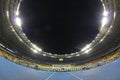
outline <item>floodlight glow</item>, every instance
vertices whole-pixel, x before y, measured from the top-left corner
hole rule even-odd
[[[39,52],[35,49],[31,48],[31,49],[34,53],[38,53]]]
[[[75,55],[78,56],[80,56],[80,54]]]
[[[5,46],[4,45],[0,43],[0,47],[1,46],[5,48]]]
[[[33,47],[39,51],[42,51],[42,49],[41,49],[34,44],[32,44]]]
[[[16,11],[15,14],[17,16],[19,16],[19,11]]]
[[[91,44],[89,44],[85,46],[81,51],[85,51],[87,49],[91,47]]]
[[[36,50],[41,51],[43,50],[39,48]]]
[[[43,56],[46,56],[46,54],[43,54]]]
[[[21,41],[22,43],[22,39],[18,39]]]
[[[12,29],[13,32],[16,32],[14,31],[16,30]]]
[[[55,58],[55,56],[51,56],[49,57]]]
[[[67,56],[67,58],[71,58],[73,56]]]
[[[7,16],[8,18],[9,16],[9,11],[6,12]]]
[[[84,51],[85,54],[86,52],[86,54],[90,52],[92,49],[92,48],[89,49]]]
[[[116,12],[114,12],[114,16],[113,16],[115,20],[116,15]]]
[[[108,18],[107,17],[103,17],[102,22],[102,29],[108,22]]]
[[[15,28],[14,30],[13,26],[10,26],[13,32],[15,32]]]
[[[16,17],[15,20],[16,26],[17,24],[20,28],[22,26],[22,22],[20,18],[18,17]]]
[[[104,32],[105,27],[104,29],[105,26],[108,22],[108,16],[109,12],[104,9],[102,21],[101,19],[101,25],[102,23],[100,31]]]
[[[39,52],[38,51],[34,49],[33,52],[35,53]]]
[[[65,60],[63,58],[59,58],[59,62],[60,60],[61,62]]]
[[[103,13],[103,16],[108,16],[108,11],[105,10]]]
[[[17,7],[17,9],[15,13],[16,16],[19,16],[19,12],[20,4],[22,0],[20,0],[20,2]]]
[[[102,38],[99,43],[103,42],[104,39]]]

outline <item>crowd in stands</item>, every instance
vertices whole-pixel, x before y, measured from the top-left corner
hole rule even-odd
[[[0,51],[0,56],[1,56],[9,60],[21,65],[25,65],[24,66],[40,70],[56,71],[62,72],[63,71],[72,71],[81,70],[85,70],[97,67],[105,64],[115,60],[116,59],[120,56],[120,49],[106,56],[99,59],[88,62],[87,63],[78,65],[79,64],[75,65],[77,64],[63,64],[65,65],[61,64],[41,64],[33,62],[20,58],[17,56],[10,55],[10,54],[5,52],[1,50]]]

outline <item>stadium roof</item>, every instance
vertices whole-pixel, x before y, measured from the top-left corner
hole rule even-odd
[[[104,64],[114,60],[119,57],[120,53],[119,51],[120,45],[120,36],[119,38],[120,30],[119,32],[120,25],[119,27],[120,20],[119,15],[120,5],[120,1],[118,0],[101,0],[104,9],[100,27],[99,32],[95,38],[91,43],[85,44],[85,46],[78,52],[69,54],[61,55],[49,53],[42,51],[43,50],[30,41],[24,33],[22,29],[22,22],[19,15],[19,10],[20,4],[22,0],[0,0],[0,50],[0,55],[18,64],[37,69],[47,70],[58,71],[70,71],[88,69],[93,68]]]

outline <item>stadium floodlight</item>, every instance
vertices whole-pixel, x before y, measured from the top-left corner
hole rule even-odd
[[[13,32],[16,32],[14,31],[16,30],[12,29]]]
[[[43,50],[34,44],[31,45],[37,50],[40,51],[41,51]]]
[[[108,22],[108,16],[109,12],[105,10],[104,9],[103,16],[103,17],[101,21],[101,27],[100,31],[103,32],[104,32],[104,31],[105,27],[104,29],[105,26]]]
[[[20,38],[19,39],[22,43],[22,39]]]
[[[9,11],[6,12],[7,16],[8,18],[9,16]]]
[[[103,42],[104,38],[102,38],[99,43]]]
[[[38,50],[31,48],[31,49],[34,53],[38,53]]]
[[[105,28],[105,26],[108,22],[108,18],[107,17],[103,17],[102,21],[100,22],[102,23],[100,31],[103,32],[104,32]]]
[[[90,52],[92,49],[92,48],[88,49],[83,52],[86,53],[86,54]]]
[[[16,17],[15,20],[16,25],[20,27],[22,26],[22,22],[20,18],[18,17]]]
[[[20,2],[17,7],[15,14],[17,16],[19,16],[19,12],[20,6],[22,0],[20,0]]]
[[[80,56],[80,54],[75,55],[78,56]]]
[[[84,51],[91,47],[91,44],[86,45],[83,49],[80,50],[83,51]]]
[[[63,58],[59,58],[60,63],[61,62],[65,60]]]
[[[103,15],[104,16],[108,16],[108,11],[104,10]]]
[[[48,56],[45,54],[43,54],[43,56]]]
[[[114,20],[116,17],[116,12],[114,12],[114,16],[113,14]]]
[[[71,58],[73,56],[67,56],[67,58]]]
[[[108,18],[107,17],[103,17],[102,22],[102,27],[103,27],[107,24],[108,20]]]
[[[19,16],[19,12],[18,9],[15,13],[16,16]]]

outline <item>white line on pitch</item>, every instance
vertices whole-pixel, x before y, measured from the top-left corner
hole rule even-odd
[[[70,74],[74,77],[80,80],[84,80],[83,79],[71,73],[68,74]]]
[[[54,71],[52,74],[48,76],[45,80],[49,80],[55,73]]]

